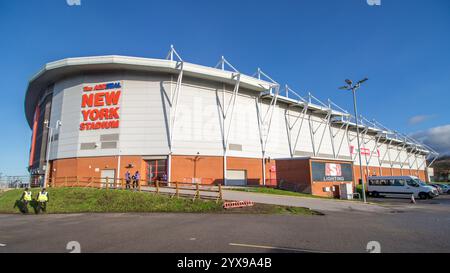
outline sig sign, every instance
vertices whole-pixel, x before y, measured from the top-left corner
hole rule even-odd
[[[119,121],[120,117],[119,112],[119,103],[121,95],[121,82],[110,82],[112,83],[107,83],[92,85],[85,85],[83,88],[83,92],[81,102],[81,115],[82,121],[79,128],[80,131],[91,130],[110,129],[119,127]]]
[[[340,164],[332,163],[326,163],[325,166],[325,175],[328,176],[338,177],[342,176],[342,171],[341,166]]]
[[[352,181],[353,179],[352,164],[342,163],[324,162],[320,162],[312,161],[311,164],[311,168],[313,181],[318,182],[337,182]]]

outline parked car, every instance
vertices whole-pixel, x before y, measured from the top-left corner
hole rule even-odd
[[[375,197],[382,196],[393,196],[391,197],[407,196],[408,197],[412,195],[417,198],[424,199],[437,197],[439,194],[438,190],[422,181],[418,178],[414,176],[372,176],[368,178],[368,191],[370,195]]]
[[[432,184],[435,185],[439,188],[439,192],[441,193],[450,194],[450,186],[449,186],[445,184]]]
[[[433,187],[437,190],[439,194],[443,194],[444,192],[442,187],[438,184],[428,184]]]

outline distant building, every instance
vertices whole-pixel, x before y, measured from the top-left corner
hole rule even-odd
[[[443,156],[437,159],[431,166],[434,170],[434,174],[433,179],[434,180],[438,182],[450,182],[450,157],[448,154],[447,156]]]

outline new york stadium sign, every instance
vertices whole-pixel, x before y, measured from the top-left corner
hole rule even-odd
[[[82,121],[80,124],[80,131],[89,130],[110,129],[119,127],[119,107],[118,107],[121,94],[121,82],[112,82],[108,83],[93,85],[86,85],[83,87],[83,91],[81,103],[81,111]]]

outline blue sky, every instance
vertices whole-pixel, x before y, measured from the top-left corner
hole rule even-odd
[[[23,104],[28,79],[47,62],[69,57],[116,54],[157,58],[164,58],[172,43],[186,61],[214,66],[222,54],[243,73],[253,74],[258,66],[280,83],[289,85],[300,93],[309,91],[322,100],[329,98],[348,110],[352,110],[351,94],[337,90],[345,78],[357,79],[367,76],[369,80],[358,94],[360,113],[369,118],[375,118],[389,127],[418,137],[444,152],[450,152],[450,119],[449,110],[450,88],[450,0],[381,0],[381,6],[369,6],[365,0],[253,1],[249,0],[143,1],[81,0],[81,6],[68,6],[65,0],[0,0],[0,78],[3,86],[0,100],[1,126],[3,132],[0,136],[0,172],[10,175],[25,174],[31,135],[31,131],[25,120]]]

